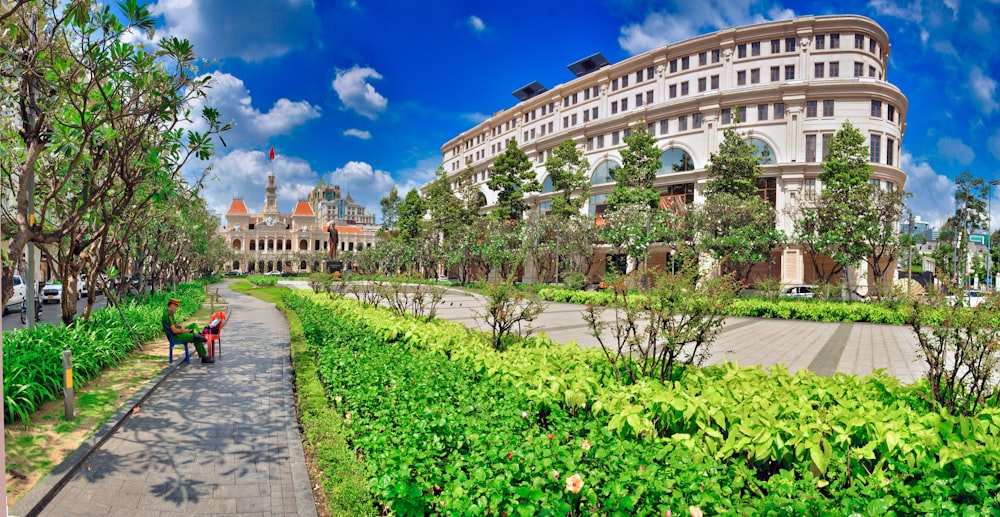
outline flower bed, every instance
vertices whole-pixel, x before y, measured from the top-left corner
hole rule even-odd
[[[422,323],[350,301],[298,292],[286,296],[284,302],[301,320],[305,337],[315,351],[327,393],[345,419],[354,445],[369,467],[373,492],[386,507],[398,515],[665,515],[685,515],[699,509],[709,515],[984,514],[1000,511],[996,471],[1000,458],[1000,411],[987,410],[972,418],[956,417],[929,407],[923,383],[908,387],[885,375],[820,377],[729,365],[691,370],[671,386],[648,381],[626,386],[616,384],[599,350],[585,350],[534,339],[501,353],[491,350],[483,336],[447,322]]]

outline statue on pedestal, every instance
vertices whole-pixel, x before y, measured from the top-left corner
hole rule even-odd
[[[329,243],[330,259],[335,261],[337,254],[337,250],[339,243],[339,234],[334,224],[331,223],[328,227],[329,239]]]

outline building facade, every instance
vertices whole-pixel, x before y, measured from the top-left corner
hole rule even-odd
[[[662,168],[655,182],[663,201],[702,202],[710,153],[717,151],[725,130],[734,126],[760,152],[763,172],[759,193],[776,207],[778,228],[793,234],[792,210],[799,199],[822,188],[818,179],[829,141],[847,120],[868,138],[873,173],[870,180],[885,189],[903,189],[907,177],[899,166],[900,145],[905,128],[907,99],[886,77],[890,46],[886,32],[874,21],[860,15],[815,16],[730,28],[652,50],[611,65],[598,53],[569,66],[576,78],[549,90],[535,82],[513,93],[520,101],[442,145],[443,168],[452,176],[471,165],[489,207],[497,197],[486,185],[492,163],[512,138],[531,158],[544,191],[532,200],[537,210],[544,210],[553,188],[543,165],[561,141],[572,138],[591,164],[591,195],[585,210],[598,217],[613,186],[611,171],[622,163],[620,152],[633,125],[642,119],[662,150]],[[793,244],[773,251],[773,264],[764,266],[763,274],[780,278],[787,285],[813,281],[802,248]],[[666,264],[666,249],[652,249],[651,266]]]
[[[229,263],[230,270],[242,273],[264,273],[272,271],[287,273],[306,273],[323,268],[324,261],[329,258],[329,228],[332,224],[338,232],[338,253],[358,251],[375,246],[378,240],[373,216],[361,205],[340,197],[339,186],[319,184],[310,194],[308,200],[299,200],[290,214],[281,213],[277,207],[275,178],[272,173],[268,178],[263,209],[256,213],[250,212],[242,198],[234,198],[225,216],[226,224],[220,231],[233,250],[235,258]],[[354,218],[348,219],[331,216],[340,213],[330,209],[347,204]]]

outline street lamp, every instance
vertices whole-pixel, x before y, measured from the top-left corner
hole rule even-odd
[[[672,275],[675,275],[675,262],[676,248],[672,248],[670,252],[671,260]]]
[[[987,262],[986,266],[987,288],[992,290],[993,286],[993,278],[991,272],[991,264],[992,260],[991,253],[991,248],[992,238],[990,230],[992,213],[991,212],[992,187],[1000,184],[1000,181],[996,180],[992,180],[988,182],[988,203],[987,226]]]

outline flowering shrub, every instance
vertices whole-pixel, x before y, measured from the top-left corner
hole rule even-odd
[[[703,515],[948,515],[992,515],[1000,511],[998,468],[1000,464],[1000,411],[986,410],[973,417],[958,417],[933,408],[927,400],[925,383],[904,387],[888,376],[823,378],[804,372],[791,375],[777,367],[771,371],[728,365],[691,370],[680,382],[665,384],[643,378],[631,386],[604,381],[613,375],[600,351],[553,344],[537,337],[501,352],[493,349],[485,336],[444,321],[421,322],[343,299],[329,299],[299,291],[286,296],[283,302],[301,319],[304,333],[314,350],[328,396],[349,419],[350,439],[371,472],[370,482],[380,503],[396,515]]]

